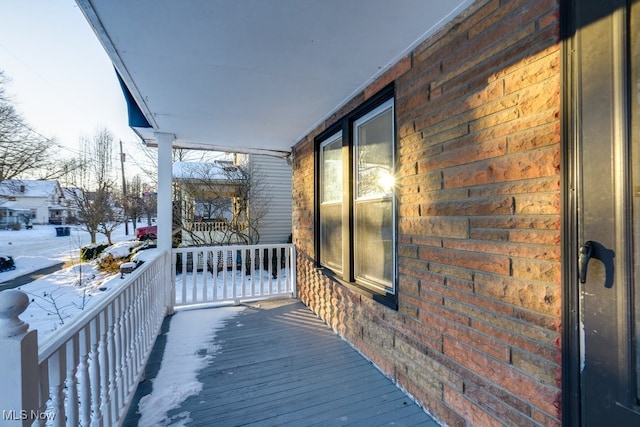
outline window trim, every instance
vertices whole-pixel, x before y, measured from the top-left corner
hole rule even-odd
[[[346,287],[393,309],[398,309],[398,241],[397,225],[398,221],[397,202],[397,194],[395,190],[391,192],[392,226],[392,242],[393,256],[391,293],[388,288],[357,280],[354,275],[355,200],[354,169],[355,156],[354,151],[354,135],[356,122],[369,115],[375,117],[374,111],[384,112],[390,106],[392,113],[392,169],[397,172],[397,153],[398,145],[397,128],[395,114],[395,85],[391,83],[376,94],[339,119],[315,137],[315,159],[314,163],[315,193],[315,219],[314,226],[315,232],[314,245],[315,253],[314,260],[316,268],[323,274],[334,279]],[[348,193],[343,198],[343,265],[342,272],[335,271],[320,262],[321,244],[320,234],[321,224],[320,212],[321,198],[321,148],[330,142],[334,141],[337,134],[341,134],[343,150],[343,191]]]

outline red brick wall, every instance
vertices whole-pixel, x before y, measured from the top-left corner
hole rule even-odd
[[[299,250],[298,286],[301,299],[441,421],[452,426],[479,425],[560,425],[560,335],[561,303],[560,264],[560,149],[559,110],[560,65],[558,7],[555,0],[481,0],[411,53],[294,148],[294,240]],[[325,276],[314,268],[314,184],[313,137],[390,82],[395,81],[398,148],[398,250],[399,256],[398,311],[391,310]]]

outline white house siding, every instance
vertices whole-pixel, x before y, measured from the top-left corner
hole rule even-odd
[[[285,159],[262,155],[250,155],[250,160],[259,172],[259,176],[266,181],[266,185],[260,186],[267,194],[257,194],[252,197],[266,197],[270,198],[266,215],[260,222],[260,238],[259,243],[282,243],[288,240],[292,232],[292,169]],[[257,205],[250,200],[249,208],[251,213],[251,205]],[[237,162],[242,162],[246,157],[238,158]]]
[[[49,207],[53,205],[59,205],[64,198],[61,187],[57,181],[31,180],[5,180],[0,185],[0,197],[10,200],[14,200],[26,208],[32,209],[32,222],[36,224],[48,224],[50,216]]]

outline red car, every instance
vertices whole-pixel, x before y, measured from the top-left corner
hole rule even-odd
[[[136,238],[140,240],[147,240],[156,239],[157,237],[157,226],[152,226],[136,227]]]

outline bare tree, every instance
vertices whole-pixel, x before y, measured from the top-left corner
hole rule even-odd
[[[53,179],[63,174],[65,169],[72,167],[73,163],[56,158],[55,153],[58,147],[57,142],[40,134],[28,125],[15,108],[7,94],[6,87],[8,80],[4,73],[0,70],[0,181],[18,178],[27,174],[36,175],[42,179]]]
[[[238,243],[255,244],[259,242],[261,222],[267,212],[270,199],[269,190],[260,170],[250,163],[242,164],[234,164],[230,162],[218,162],[214,163],[189,163],[187,174],[175,178],[176,187],[175,196],[181,207],[179,215],[182,221],[182,229],[186,241],[195,246]]]
[[[92,244],[96,242],[97,233],[103,234],[107,237],[108,243],[112,245],[111,236],[112,232],[121,224],[123,219],[116,208],[114,194],[115,180],[113,176],[113,135],[106,129],[99,129],[91,139],[85,138],[81,139],[82,149],[81,158],[78,163],[82,166],[76,174],[76,185],[81,191],[72,192],[73,202],[79,213],[79,221],[90,235]]]
[[[132,220],[135,228],[138,221],[144,218],[147,225],[151,225],[152,219],[156,214],[157,206],[157,199],[155,191],[150,191],[151,185],[144,183],[140,175],[136,175],[127,182],[127,190],[126,205],[126,213]]]

